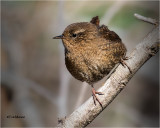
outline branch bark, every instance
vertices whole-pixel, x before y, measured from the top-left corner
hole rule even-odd
[[[152,57],[153,53],[156,54],[159,50],[159,42],[158,35],[159,31],[159,27],[160,26],[156,27],[138,44],[134,50],[130,55],[130,59],[125,61],[127,65],[131,68],[132,72],[132,75],[129,71],[127,67],[123,67],[122,65],[119,65],[117,68],[106,81],[105,83],[98,91],[103,93],[104,95],[99,96],[99,98],[102,104],[103,108],[97,103],[96,107],[95,105],[94,105],[92,97],[90,98],[82,105],[77,109],[68,117],[62,122],[57,126],[64,127],[70,127],[68,128],[77,127],[84,127],[91,123],[101,112],[105,109],[124,88],[129,81],[140,68],[148,59]]]
[[[134,16],[138,19],[143,21],[154,25],[158,25],[158,22],[154,19],[146,17],[140,15],[135,13]]]

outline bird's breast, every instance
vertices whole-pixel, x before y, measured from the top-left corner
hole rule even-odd
[[[98,46],[93,47],[93,45],[89,47],[81,48],[77,48],[74,50],[70,52],[66,53],[65,57],[66,65],[67,68],[72,75],[73,76],[77,79],[81,81],[85,81],[90,84],[91,84],[100,80],[105,76],[113,69],[116,64],[120,62],[121,58],[123,58],[126,53],[126,49],[124,45],[122,43],[116,42],[118,43],[112,43],[108,45],[106,44],[103,46],[102,44],[101,47],[96,47]]]
[[[105,58],[107,57],[103,57],[102,53],[97,50],[93,50],[89,49],[90,50],[86,50],[80,53],[73,53],[71,52],[66,54],[65,57],[66,66],[69,71],[72,75],[73,76],[77,79],[81,81],[85,81],[90,84],[102,79],[105,75],[109,73],[110,70],[111,69],[106,66],[107,64],[107,60]]]

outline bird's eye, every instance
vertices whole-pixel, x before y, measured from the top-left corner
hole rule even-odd
[[[75,37],[73,38],[77,37],[77,34],[72,34],[72,37]]]

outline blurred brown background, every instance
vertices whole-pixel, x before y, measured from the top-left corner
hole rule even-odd
[[[128,54],[132,51],[137,44],[152,30],[154,26],[135,19],[133,14],[136,13],[159,20],[159,2],[153,1],[96,1],[67,1],[45,1],[2,1],[1,4],[1,123],[2,127],[35,127],[53,127],[57,125],[58,119],[69,115],[79,106],[88,99],[91,95],[90,87],[87,85],[73,78],[66,69],[64,61],[64,49],[61,41],[53,40],[52,37],[61,34],[66,26],[75,22],[90,21],[92,17],[98,15],[101,20],[101,24],[105,24],[112,30],[116,32],[122,39],[128,50]],[[131,80],[127,86],[117,97],[88,127],[159,127],[159,121],[159,58],[158,54],[151,58],[136,74]],[[10,115],[26,116],[24,118],[6,118]],[[97,83],[95,87],[98,88],[102,85],[105,79]]]

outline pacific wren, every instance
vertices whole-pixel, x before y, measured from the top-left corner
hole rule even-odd
[[[74,77],[79,80],[83,82],[84,81],[91,85],[92,86],[92,90],[94,102],[96,104],[96,99],[102,107],[102,105],[98,98],[97,98],[96,94],[103,94],[99,92],[96,92],[93,86],[94,83],[100,80],[110,72],[114,67],[117,63],[121,62],[121,59],[125,57],[127,51],[125,46],[119,36],[114,32],[109,30],[107,26],[103,25],[100,26],[99,23],[100,22],[98,16],[91,18],[93,19],[89,22],[84,22],[74,23],[68,26],[64,31],[62,35],[54,37],[53,39],[62,39],[63,44],[65,49],[65,63],[67,68],[72,75]]]

